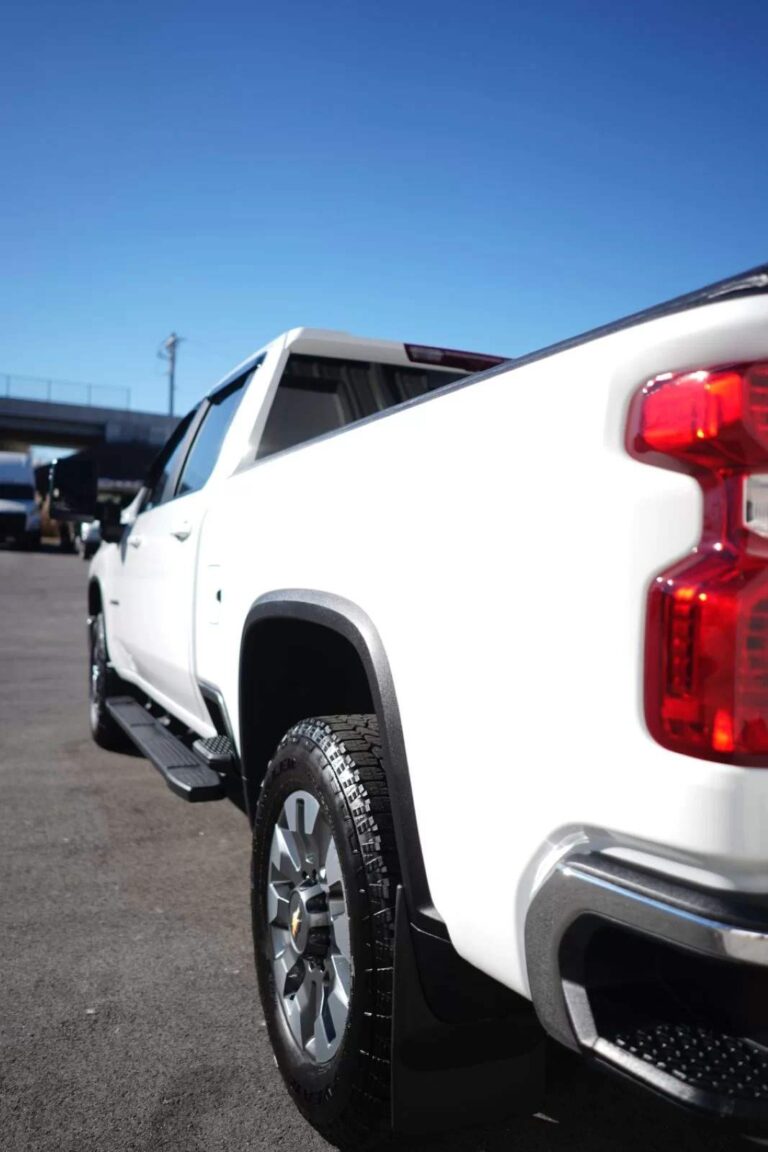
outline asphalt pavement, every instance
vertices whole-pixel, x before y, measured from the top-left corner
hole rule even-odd
[[[33,555],[0,548],[0,1152],[263,1152],[313,1152],[331,1147],[302,1120],[284,1091],[270,1051],[257,995],[249,935],[248,886],[249,835],[245,818],[226,801],[192,806],[173,796],[146,760],[100,751],[89,739],[86,715],[85,597],[87,565],[52,548]],[[599,1152],[621,1148],[622,1152],[724,1152],[737,1142],[563,1056],[554,1063],[545,1111],[492,1130],[478,1129],[395,1146],[410,1152]]]

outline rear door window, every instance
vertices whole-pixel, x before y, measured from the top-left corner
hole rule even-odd
[[[202,489],[209,478],[217,461],[222,444],[242,398],[246,383],[250,378],[250,373],[222,389],[210,399],[208,409],[197,432],[193,443],[182,469],[176,492],[177,497]]]
[[[140,512],[148,511],[171,498],[178,468],[187,448],[190,429],[198,412],[197,407],[187,414],[179,424],[161,451],[150,469],[148,481],[148,491],[142,503]]]

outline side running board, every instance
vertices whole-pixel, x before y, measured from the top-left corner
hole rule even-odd
[[[203,758],[177,738],[134,699],[127,697],[108,697],[105,703],[108,711],[138,749],[157,769],[175,794],[191,802],[211,801],[223,798],[226,794],[224,781],[219,773]]]

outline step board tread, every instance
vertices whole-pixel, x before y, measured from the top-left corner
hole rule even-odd
[[[225,788],[221,776],[167,729],[132,697],[113,697],[106,700],[107,709],[143,755],[156,767],[174,793],[191,801],[198,801],[222,798],[225,794]]]
[[[232,743],[228,737],[220,734],[213,737],[197,739],[193,745],[193,750],[202,761],[214,767],[226,768],[233,763],[234,755],[234,749]]]

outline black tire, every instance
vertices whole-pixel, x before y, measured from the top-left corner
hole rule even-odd
[[[276,1060],[292,1098],[308,1121],[338,1147],[359,1150],[381,1146],[389,1140],[390,1044],[394,954],[395,900],[400,875],[376,716],[346,715],[303,720],[286,734],[277,749],[264,780],[253,830],[252,910],[256,966],[263,1009]],[[313,1063],[294,1041],[277,995],[270,956],[266,895],[273,830],[287,796],[296,791],[308,791],[318,802],[338,853],[348,912],[353,975],[346,1026],[337,1051],[326,1064]]]
[[[108,750],[121,750],[125,748],[127,740],[124,733],[106,709],[105,701],[107,696],[120,694],[119,680],[109,663],[104,618],[101,612],[93,618],[90,629],[89,691],[89,724],[92,737],[99,746]]]
[[[72,530],[68,521],[61,521],[58,525],[60,544],[60,548],[62,552],[71,554],[75,553],[76,548]]]

